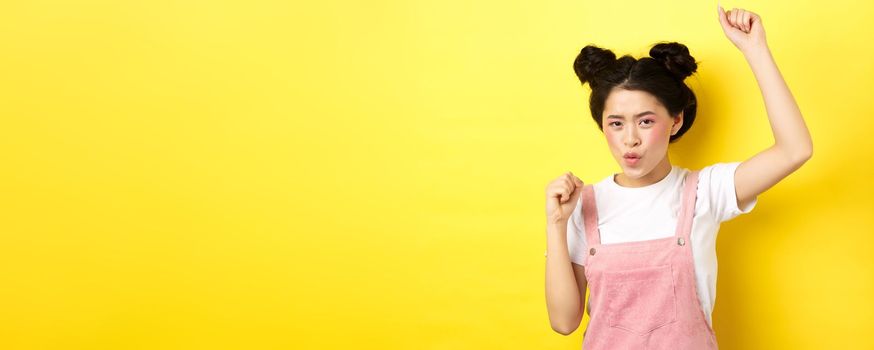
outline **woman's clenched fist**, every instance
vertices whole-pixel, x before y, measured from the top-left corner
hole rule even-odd
[[[546,188],[546,214],[549,222],[558,223],[566,223],[575,207],[583,187],[584,183],[570,171],[551,181]]]

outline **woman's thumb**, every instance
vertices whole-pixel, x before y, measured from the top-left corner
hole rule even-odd
[[[727,30],[730,26],[726,17],[726,14],[721,6],[722,5],[718,5],[717,10],[719,22],[724,30]]]
[[[583,187],[583,183],[579,179],[575,177],[574,179],[575,185],[575,187],[571,195],[571,199],[575,199],[579,196],[582,191]]]

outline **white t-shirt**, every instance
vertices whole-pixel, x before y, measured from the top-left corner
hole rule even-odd
[[[675,235],[684,179],[689,170],[675,165],[667,176],[656,183],[647,186],[634,188],[619,186],[611,175],[593,185],[599,221],[598,226],[601,236],[601,243],[605,244],[656,239]],[[748,213],[755,207],[758,197],[745,208],[738,208],[734,182],[734,173],[740,162],[728,163],[716,163],[700,170],[691,237],[698,297],[706,316],[707,322],[712,326],[711,316],[716,295],[717,266],[716,239],[720,224],[741,214]],[[573,263],[584,265],[587,249],[582,211],[582,193],[574,210],[568,221],[567,240],[570,258]]]

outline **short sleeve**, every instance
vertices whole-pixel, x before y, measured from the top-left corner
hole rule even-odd
[[[756,206],[758,198],[756,198],[744,208],[738,208],[737,197],[735,187],[735,171],[741,162],[733,162],[731,163],[717,163],[702,169],[700,178],[703,184],[706,188],[711,210],[717,222],[722,222],[730,220],[742,214],[748,213]]]
[[[579,265],[585,265],[585,253],[587,249],[585,238],[585,233],[582,212],[582,195],[580,195],[578,199],[577,204],[567,223],[567,240],[569,256],[571,261]]]

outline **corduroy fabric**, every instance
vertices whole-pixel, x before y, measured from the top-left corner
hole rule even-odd
[[[585,272],[590,292],[586,307],[591,319],[584,331],[583,350],[664,349],[681,350],[690,349],[701,350],[718,349],[715,333],[705,320],[705,315],[697,296],[694,269],[694,260],[689,242],[694,214],[699,171],[692,171],[686,176],[682,197],[682,203],[674,236],[651,240],[608,244],[601,244],[596,204],[592,184],[583,187],[583,211],[588,251]]]

